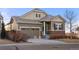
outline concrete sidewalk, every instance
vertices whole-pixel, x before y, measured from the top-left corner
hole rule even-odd
[[[29,39],[28,42],[30,42],[38,44],[65,44],[65,42],[61,41],[53,40],[41,39]]]

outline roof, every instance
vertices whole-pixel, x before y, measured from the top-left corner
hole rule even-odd
[[[14,23],[13,22],[15,18],[16,21],[20,19],[18,16],[15,16],[11,17],[11,19],[10,23]]]
[[[57,16],[53,16],[51,20],[51,21],[56,18],[59,18],[65,22],[65,20],[62,16],[58,15]]]
[[[37,24],[42,24],[38,21],[40,20],[33,20],[20,18],[19,16],[15,16],[11,17],[11,19],[10,23],[9,23],[6,25],[12,24],[15,19],[17,23],[26,23]]]
[[[31,11],[34,11],[46,13],[47,12],[45,12],[42,10],[38,8],[35,8]]]
[[[7,25],[12,24],[15,18],[16,20],[20,17],[16,16],[12,16],[10,22],[5,25]]]
[[[59,16],[56,16],[48,15],[44,17],[39,20],[36,20],[24,19],[18,16],[15,16],[11,17],[11,20],[9,24],[13,23],[13,19],[17,20],[15,21],[19,23],[21,23],[19,22],[24,21],[24,23],[28,21],[51,21],[55,18],[57,17],[58,18],[62,18],[60,19],[64,20],[64,18],[58,15]]]
[[[48,15],[44,17],[39,21],[51,21],[51,18],[54,16]]]
[[[55,18],[59,18],[64,21],[65,21],[63,17],[59,15],[56,16],[48,15],[44,17],[39,21],[51,21]]]
[[[47,13],[42,10],[38,8],[34,8],[34,9],[22,15],[23,16],[25,16],[32,12],[39,12],[43,13],[47,15]]]

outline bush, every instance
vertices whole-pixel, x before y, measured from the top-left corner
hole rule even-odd
[[[24,33],[20,31],[16,31],[12,30],[13,31],[8,31],[7,33],[7,37],[6,35],[7,39],[11,40],[15,42],[20,42],[21,41],[26,42],[29,37]]]
[[[68,35],[70,36],[64,35],[66,36],[50,36],[49,39],[79,39],[76,35],[72,36]]]

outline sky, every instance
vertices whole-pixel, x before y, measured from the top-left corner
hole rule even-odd
[[[0,8],[0,12],[4,18],[4,20],[5,24],[9,23],[11,17],[14,16],[20,16],[32,10],[32,8]],[[60,15],[63,17],[64,17],[65,11],[68,9],[68,10],[72,10],[76,15],[75,20],[74,18],[74,22],[78,27],[79,23],[78,25],[79,21],[79,8],[40,8],[40,9],[44,11],[48,14],[53,16]]]

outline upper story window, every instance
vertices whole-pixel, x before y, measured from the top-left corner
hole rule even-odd
[[[61,23],[54,23],[54,30],[63,30],[63,24]]]
[[[39,17],[40,19],[41,15],[42,14],[37,13],[36,12],[36,17]]]

